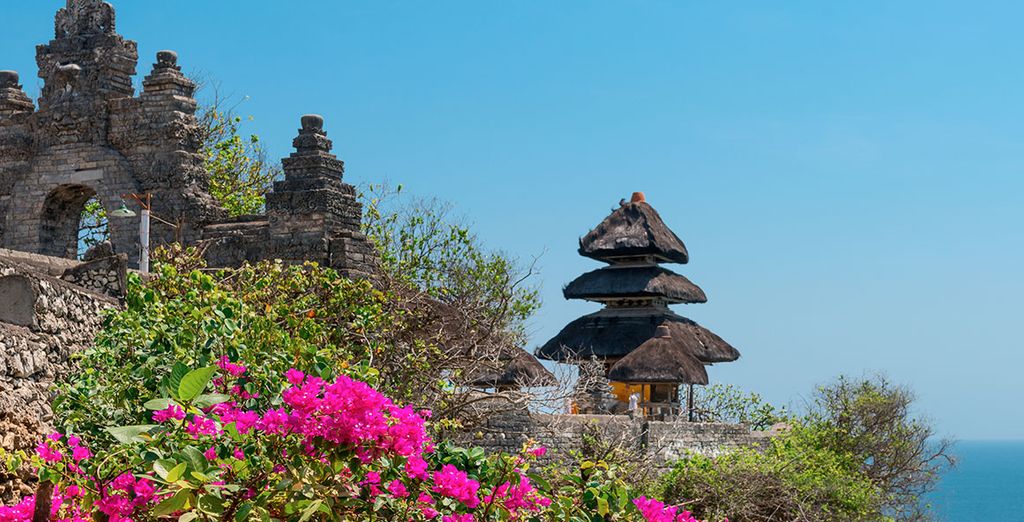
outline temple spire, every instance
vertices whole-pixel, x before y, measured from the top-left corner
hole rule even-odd
[[[116,23],[114,7],[109,3],[101,0],[67,0],[66,7],[58,11],[55,18],[55,38],[63,38],[71,36],[85,36],[103,34],[114,34],[116,30]]]

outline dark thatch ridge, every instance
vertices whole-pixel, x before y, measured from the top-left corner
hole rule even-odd
[[[493,368],[481,368],[473,375],[469,377],[468,387],[488,388],[512,386],[527,387],[538,387],[557,386],[558,382],[555,376],[540,363],[535,357],[524,351],[518,350],[508,359],[499,360]]]
[[[608,374],[609,380],[628,383],[669,383],[706,385],[709,381],[704,364],[689,353],[687,347],[670,336],[656,337],[647,341],[630,354],[613,365]]]
[[[565,299],[579,299],[602,301],[625,297],[663,297],[670,303],[704,303],[708,300],[702,289],[683,276],[658,266],[618,266],[614,265],[584,274],[569,284],[563,291]]]
[[[651,255],[658,257],[667,262],[688,263],[688,253],[684,244],[666,225],[655,209],[645,201],[626,203],[615,210],[593,230],[580,239],[579,253],[584,256],[604,261],[620,257],[646,256]]]
[[[541,359],[570,362],[595,356],[600,359],[616,359],[628,355],[647,341],[655,337],[657,327],[664,324],[669,328],[672,338],[698,360],[704,363],[730,362],[740,358],[740,353],[720,337],[689,319],[677,315],[666,309],[651,308],[647,309],[606,309],[580,318],[570,323],[557,335],[535,351]]]

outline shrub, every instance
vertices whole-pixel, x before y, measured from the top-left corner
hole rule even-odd
[[[366,383],[343,374],[331,382],[293,369],[260,385],[259,389],[280,389],[265,406],[245,390],[254,380],[248,367],[224,357],[214,366],[189,369],[177,362],[163,379],[158,396],[146,399],[143,407],[151,412],[152,424],[106,428],[119,444],[96,452],[87,437],[52,435],[39,444],[34,461],[41,471],[39,493],[15,506],[0,509],[0,520],[15,522],[43,519],[128,521],[157,519],[241,521],[246,520],[383,520],[460,522],[565,520],[573,522],[646,520],[650,522],[697,522],[687,513],[645,497],[632,498],[631,491],[603,463],[584,463],[577,474],[562,474],[550,482],[530,473],[530,463],[544,448],[528,447],[519,455],[484,455],[484,451],[435,446],[425,428],[431,413],[399,405]],[[225,386],[230,393],[216,393]]]
[[[882,493],[859,469],[860,464],[854,456],[837,453],[824,445],[819,432],[802,425],[795,425],[787,432],[768,442],[764,448],[740,450],[714,458],[694,454],[678,463],[664,479],[662,493],[668,501],[684,504],[701,517],[727,517],[734,522],[816,521],[874,521],[889,520],[881,514]]]

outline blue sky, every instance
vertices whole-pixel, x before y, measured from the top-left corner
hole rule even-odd
[[[248,129],[262,136],[274,157],[285,156],[303,113],[321,113],[352,184],[388,180],[455,203],[489,245],[526,257],[541,254],[543,309],[532,323],[534,346],[597,305],[562,300],[561,286],[598,264],[576,256],[576,241],[628,193],[641,190],[690,248],[691,264],[673,267],[706,289],[711,302],[677,309],[720,334],[744,352],[739,362],[710,368],[711,378],[760,392],[775,402],[800,404],[814,386],[837,375],[879,370],[917,390],[922,410],[947,434],[963,438],[1024,438],[1021,320],[1024,281],[1024,44],[1018,29],[1024,5],[1016,2],[868,1],[857,2],[517,1],[152,1],[116,0],[119,32],[140,43],[140,74],[147,73],[158,49],[175,49],[186,71],[201,71],[221,84],[221,92],[249,98],[239,109],[255,118]],[[38,93],[33,47],[52,38],[52,17],[62,0],[36,0],[5,4],[0,69],[17,69],[33,97]]]

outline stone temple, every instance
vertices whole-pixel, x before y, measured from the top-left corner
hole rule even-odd
[[[372,272],[374,249],[360,232],[361,209],[352,186],[343,182],[344,163],[331,154],[332,142],[327,138],[322,117],[304,116],[295,143],[296,152],[284,160],[285,179],[276,183],[267,201],[265,214],[230,219],[209,193],[196,116],[195,84],[182,73],[176,52],[160,51],[137,96],[132,83],[138,62],[137,44],[117,34],[114,6],[99,0],[69,0],[55,16],[55,39],[36,48],[36,57],[43,86],[37,105],[25,94],[16,71],[0,71],[0,248],[58,257],[73,257],[77,254],[80,217],[86,201],[97,197],[109,214],[120,207],[123,194],[152,194],[152,213],[176,226],[153,222],[151,233],[153,246],[176,241],[203,247],[211,266],[227,266],[268,258],[294,262],[315,261],[352,276]],[[126,255],[130,266],[137,266],[140,254],[139,220],[111,218],[109,227],[114,253]]]

